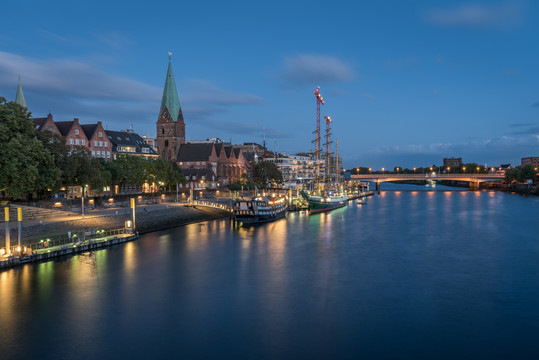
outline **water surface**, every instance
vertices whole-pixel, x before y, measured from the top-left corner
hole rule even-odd
[[[445,187],[437,187],[438,191],[422,191],[426,187],[384,184],[382,189],[396,188],[369,199],[367,206],[352,202],[349,207],[313,216],[302,213],[290,213],[288,218],[254,228],[237,228],[228,220],[214,221],[143,235],[139,241],[59,261],[28,265],[0,273],[0,358],[80,359],[101,358],[160,358],[171,354],[178,358],[236,358],[254,359],[311,358],[367,359],[376,358],[539,358],[539,199],[495,192],[445,191]]]

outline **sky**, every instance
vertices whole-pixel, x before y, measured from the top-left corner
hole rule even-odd
[[[288,154],[313,150],[313,132],[316,126],[316,101],[313,93],[318,85],[325,101],[320,113],[332,117],[332,140],[337,140],[345,168],[363,166],[375,169],[440,165],[444,157],[462,157],[464,162],[475,162],[491,166],[505,163],[520,164],[520,157],[539,156],[539,2],[522,0],[506,1],[290,1],[154,1],[150,2],[74,1],[31,1],[3,3],[0,27],[0,96],[14,101],[19,75],[29,110],[36,118],[51,113],[57,122],[78,118],[82,124],[101,121],[108,130],[119,130],[131,127],[141,135],[154,135],[170,52],[188,139],[194,140],[216,137],[235,143],[252,142],[262,143],[265,132],[269,149]]]

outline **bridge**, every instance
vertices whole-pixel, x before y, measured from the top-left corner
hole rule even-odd
[[[405,181],[423,181],[427,180],[436,181],[444,180],[453,181],[460,181],[469,182],[471,190],[479,190],[479,184],[483,182],[489,182],[500,181],[504,179],[504,175],[498,174],[440,174],[435,173],[419,174],[407,174],[389,173],[387,174],[367,174],[351,175],[351,180],[370,181],[376,183],[376,190],[379,190],[380,183],[384,182]]]

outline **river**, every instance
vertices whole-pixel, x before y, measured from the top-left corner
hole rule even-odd
[[[437,186],[434,191],[424,186],[383,184],[381,194],[368,199],[366,206],[351,202],[349,206],[326,214],[289,213],[288,218],[254,228],[239,228],[227,220],[211,221],[143,235],[138,241],[91,253],[0,272],[0,358],[5,359],[127,359],[172,357],[186,359],[324,359],[433,358],[448,359],[539,358],[539,199],[490,191],[472,192]]]

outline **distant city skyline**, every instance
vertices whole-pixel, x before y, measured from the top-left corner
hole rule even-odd
[[[276,2],[257,4],[250,2],[214,3],[171,3],[160,1],[127,7],[110,2],[11,2],[2,6],[6,15],[0,25],[0,96],[14,101],[19,77],[29,110],[38,118],[51,112],[57,121],[79,118],[81,123],[101,122],[112,131],[132,127],[141,135],[154,135],[170,53],[186,127],[186,138],[192,140],[216,137],[236,143],[251,142],[262,143],[264,127],[269,149],[288,154],[311,150],[316,111],[313,91],[319,85],[325,101],[321,114],[333,118],[333,140],[339,139],[339,152],[346,168],[362,166],[374,168],[415,167],[441,164],[444,157],[462,157],[464,162],[475,162],[492,166],[504,163],[520,164],[520,157],[539,156],[539,51],[535,45],[539,27],[539,5],[531,1],[424,1],[411,2],[394,1],[368,2]]]

